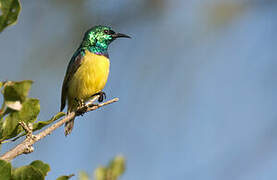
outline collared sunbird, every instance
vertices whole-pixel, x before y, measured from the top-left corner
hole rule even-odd
[[[63,82],[62,89],[61,102],[60,111],[62,111],[67,103],[68,108],[67,112],[69,113],[77,110],[81,106],[88,100],[92,97],[96,95],[100,95],[99,101],[103,101],[103,99],[107,95],[102,91],[107,81],[109,73],[110,64],[108,52],[108,47],[111,42],[120,37],[125,38],[130,38],[130,36],[121,33],[117,33],[109,27],[105,26],[94,26],[85,33],[82,43],[73,55],[68,65],[65,77]],[[74,118],[65,124],[65,135],[68,135],[72,131],[74,123]]]

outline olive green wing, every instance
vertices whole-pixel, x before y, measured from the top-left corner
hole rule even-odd
[[[66,104],[66,100],[68,91],[68,85],[71,79],[80,66],[83,59],[83,56],[81,50],[78,50],[74,55],[71,60],[67,68],[66,74],[64,79],[62,87],[61,102],[60,110],[61,112],[64,108]]]

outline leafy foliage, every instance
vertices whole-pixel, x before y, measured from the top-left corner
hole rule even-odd
[[[89,176],[86,172],[82,171],[80,171],[79,174],[79,180],[90,180]]]
[[[66,113],[60,112],[55,115],[50,119],[46,121],[40,121],[36,122],[38,115],[40,111],[40,105],[38,99],[28,97],[29,92],[32,84],[32,81],[27,80],[25,81],[14,82],[10,81],[4,82],[0,82],[0,86],[1,92],[3,96],[4,101],[0,110],[0,144],[12,138],[15,140],[27,134],[19,124],[19,122],[23,122],[26,124],[32,123],[33,127],[33,131],[37,131],[59,119],[65,115]],[[7,180],[44,180],[50,170],[50,166],[47,164],[39,160],[34,161],[28,165],[16,168],[12,168],[11,164],[3,160],[0,160],[0,180],[4,179]],[[124,173],[125,169],[125,159],[121,156],[117,156],[105,167],[101,166],[96,169],[94,173],[94,180],[116,180]],[[79,177],[80,180],[88,180],[90,179],[89,175],[84,172],[80,172]],[[57,180],[66,180],[70,179],[74,175],[66,175],[58,178]]]
[[[6,27],[15,23],[16,23],[17,19],[21,9],[20,5],[19,0],[0,0],[0,8],[1,12],[0,17],[0,32],[4,30]]]
[[[1,109],[0,110],[0,142],[4,142],[6,140],[13,138],[18,139],[26,134],[22,127],[19,125],[19,121],[25,122],[26,124],[31,123],[33,124],[33,131],[39,130],[60,118],[66,114],[62,112],[58,113],[49,120],[47,121],[41,121],[35,122],[40,111],[40,107],[39,100],[34,98],[29,98],[28,96],[31,86],[33,82],[29,80],[15,82],[9,81],[0,83],[0,88],[3,87],[1,92],[4,98],[4,101]]]
[[[3,123],[1,128],[0,129],[0,141],[1,141],[12,138],[16,136],[21,132],[23,131],[22,127],[17,123],[20,121],[22,121],[26,123],[33,123],[36,119],[39,113],[40,109],[39,100],[31,98],[28,98],[22,105],[22,109],[19,111],[13,111],[7,115],[4,122]]]
[[[12,110],[16,110],[17,111],[21,110],[22,106],[22,104],[26,99],[28,95],[30,88],[32,84],[32,81],[26,80],[28,81],[24,81],[16,82],[9,81],[2,83],[1,83],[4,87],[1,92],[2,93],[4,98],[4,102],[2,108],[2,112],[0,115],[1,116],[2,114],[2,116],[8,113]]]
[[[2,91],[3,96],[4,94],[5,102],[9,102],[9,101],[13,102],[14,101],[18,101],[23,102],[27,97],[29,93],[29,91],[33,82],[30,80],[26,80],[24,81],[16,82],[8,81],[4,83],[5,88]]]
[[[26,81],[15,82],[9,81],[3,83],[3,88],[1,92],[3,94],[4,100],[1,110],[0,116],[1,120],[0,125],[0,142],[12,138],[16,136],[23,131],[22,127],[18,125],[20,120],[26,123],[32,123],[36,120],[40,110],[39,100],[34,98],[29,98],[27,97],[33,81],[26,80]]]
[[[49,120],[45,121],[40,121],[36,123],[33,124],[33,131],[35,131],[39,130],[48,125],[59,119],[65,115],[65,114],[64,112],[60,112],[58,113]]]
[[[112,160],[111,160],[109,164],[105,167],[101,166],[97,168],[94,172],[94,179],[97,180],[118,180],[119,177],[124,173],[125,169],[125,158],[122,156],[117,156]],[[88,174],[84,172],[80,172],[79,175],[79,180],[89,180],[89,176]]]
[[[40,170],[34,167],[35,166],[28,165],[27,166],[23,166],[15,169],[12,173],[12,180],[44,180],[44,176],[43,175],[40,171]]]
[[[0,178],[1,180],[4,179],[2,180],[6,179],[9,180],[11,177],[11,165],[10,163],[3,160],[0,160]]]
[[[50,167],[49,165],[42,162],[42,161],[36,160],[38,161],[33,161],[30,165],[24,166],[17,168],[16,169],[12,171],[12,180],[44,180],[47,173],[48,172],[50,171]]]
[[[39,130],[48,125],[59,119],[65,115],[65,113],[63,112],[58,112],[57,114],[53,116],[50,120],[45,121],[41,121],[33,123],[33,132]],[[14,141],[23,136],[27,134],[26,133],[25,131],[21,133],[19,134],[21,135],[19,135],[11,141]]]
[[[37,160],[35,161],[33,161],[30,165],[37,168],[39,171],[40,169],[40,171],[45,177],[47,174],[50,170],[50,166],[48,164],[41,162],[43,161]]]
[[[7,180],[43,180],[46,178],[45,177],[50,170],[50,169],[49,165],[38,160],[37,161],[33,161],[30,165],[24,166],[18,168],[12,169],[12,167],[10,163],[3,160],[0,160],[0,179]]]

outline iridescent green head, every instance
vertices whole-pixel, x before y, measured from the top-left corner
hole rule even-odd
[[[85,33],[81,47],[87,49],[92,52],[98,54],[107,54],[107,50],[110,43],[114,40],[121,37],[128,38],[130,38],[130,36],[123,34],[114,32],[110,27],[104,26],[94,26],[94,27],[90,29]]]

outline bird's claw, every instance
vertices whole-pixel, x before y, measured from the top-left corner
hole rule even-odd
[[[102,101],[106,99],[106,93],[102,91],[101,92],[93,94],[91,97],[93,97],[99,95],[98,102],[104,102]]]
[[[98,101],[99,102],[103,102],[106,98],[106,93],[101,91],[99,95],[100,95]]]

